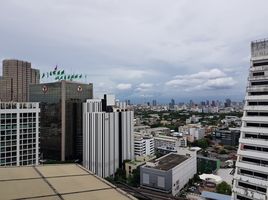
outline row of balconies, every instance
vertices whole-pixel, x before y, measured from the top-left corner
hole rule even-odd
[[[267,75],[257,76],[250,75],[248,78],[248,81],[252,81],[261,80],[268,80],[268,76]]]
[[[259,92],[268,91],[268,86],[267,85],[265,86],[257,85],[259,86],[248,86],[246,91],[249,92]]]
[[[264,194],[262,194],[254,190],[249,189],[245,188],[241,188],[241,187],[236,186],[233,188],[233,192],[239,194],[243,195],[244,196],[258,200],[267,200],[266,197],[266,195]]]
[[[267,106],[263,105],[257,105],[251,106],[247,105],[245,106],[244,107],[244,111],[268,111],[268,104]]]
[[[248,149],[244,150],[238,149],[238,150],[237,154],[239,155],[252,157],[257,159],[260,158],[260,159],[263,158],[267,158],[268,156],[268,152],[259,151],[255,150],[250,150]]]
[[[253,169],[257,171],[260,171],[264,173],[268,173],[268,165],[255,163],[244,161],[241,160],[236,162],[236,167],[238,167],[246,169]]]
[[[250,72],[259,71],[267,71],[268,69],[268,65],[264,65],[262,66],[250,67]]]

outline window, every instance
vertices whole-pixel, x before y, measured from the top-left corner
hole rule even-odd
[[[263,62],[253,63],[253,67],[261,66],[266,65],[268,65],[268,64],[267,60],[266,62]]]
[[[264,74],[264,72],[255,72],[251,75],[256,76],[263,76]]]

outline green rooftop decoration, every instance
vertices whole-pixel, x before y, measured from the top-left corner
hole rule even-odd
[[[71,74],[67,74],[66,75],[65,70],[58,69],[58,68],[57,64],[52,71],[47,72],[43,72],[41,78],[43,79],[52,77],[53,78],[55,79],[53,80],[59,80],[57,81],[63,80],[67,80],[71,81],[79,79],[82,79],[84,76],[86,79],[86,76],[82,74],[77,74],[75,73]]]

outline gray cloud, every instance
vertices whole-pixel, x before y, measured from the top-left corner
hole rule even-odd
[[[93,82],[96,93],[115,93],[122,98],[136,98],[143,96],[154,98],[192,98],[211,95],[217,97],[223,94],[218,89],[225,90],[224,94],[232,96],[236,95],[243,99],[249,63],[249,45],[251,40],[267,37],[268,27],[263,24],[268,16],[266,9],[268,5],[267,0],[261,0],[257,3],[251,0],[240,0],[227,2],[223,0],[206,0],[202,1],[186,0],[149,0],[145,1],[117,0],[80,0],[76,1],[66,0],[55,1],[15,0],[5,0],[1,2],[0,23],[0,58],[16,58],[31,61],[34,67],[39,67],[43,72],[57,64],[71,72],[82,72],[88,75],[87,81]],[[200,77],[209,76],[213,69],[219,70],[216,77],[200,81]],[[196,84],[200,85],[192,94],[193,86],[186,90],[179,87]],[[118,85],[122,83],[132,85],[128,90],[122,90]],[[142,83],[152,84],[152,87],[142,87]],[[184,74],[194,75],[187,81]]]
[[[203,90],[222,89],[227,89],[231,88],[237,83],[232,77],[228,77],[224,72],[220,70],[215,68],[207,71],[204,71],[193,74],[185,75],[179,75],[174,77],[176,78],[167,82],[166,81],[166,85],[171,87],[178,88],[185,91]]]

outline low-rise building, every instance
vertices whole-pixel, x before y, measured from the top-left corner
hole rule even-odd
[[[136,156],[135,159],[127,162],[125,162],[125,165],[126,177],[130,177],[128,176],[132,175],[133,171],[137,169],[141,166],[145,164],[147,163],[145,162],[152,160],[156,158],[155,156]]]
[[[224,145],[237,146],[239,142],[240,134],[240,128],[230,128],[228,129],[217,129],[213,134],[213,139],[219,143],[223,144]]]
[[[205,134],[205,128],[204,128],[199,124],[186,124],[188,125],[180,126],[179,128],[179,132],[181,132],[185,134],[186,137],[187,135],[187,139],[189,142],[193,142],[200,139],[204,138]]]
[[[196,151],[192,151],[187,149],[188,150],[181,150],[176,153],[171,153],[166,155],[162,157],[151,161],[140,167],[140,183],[142,187],[166,193],[172,193],[174,196],[179,193],[179,192],[197,172],[196,163]]]
[[[154,139],[151,135],[139,133],[140,132],[135,132],[134,135],[134,155],[139,156],[150,155],[154,155]]]
[[[154,144],[155,150],[162,149],[162,150],[177,151],[177,148],[180,147],[186,147],[187,145],[187,138],[185,137],[179,137],[169,136],[159,135],[154,137]]]

